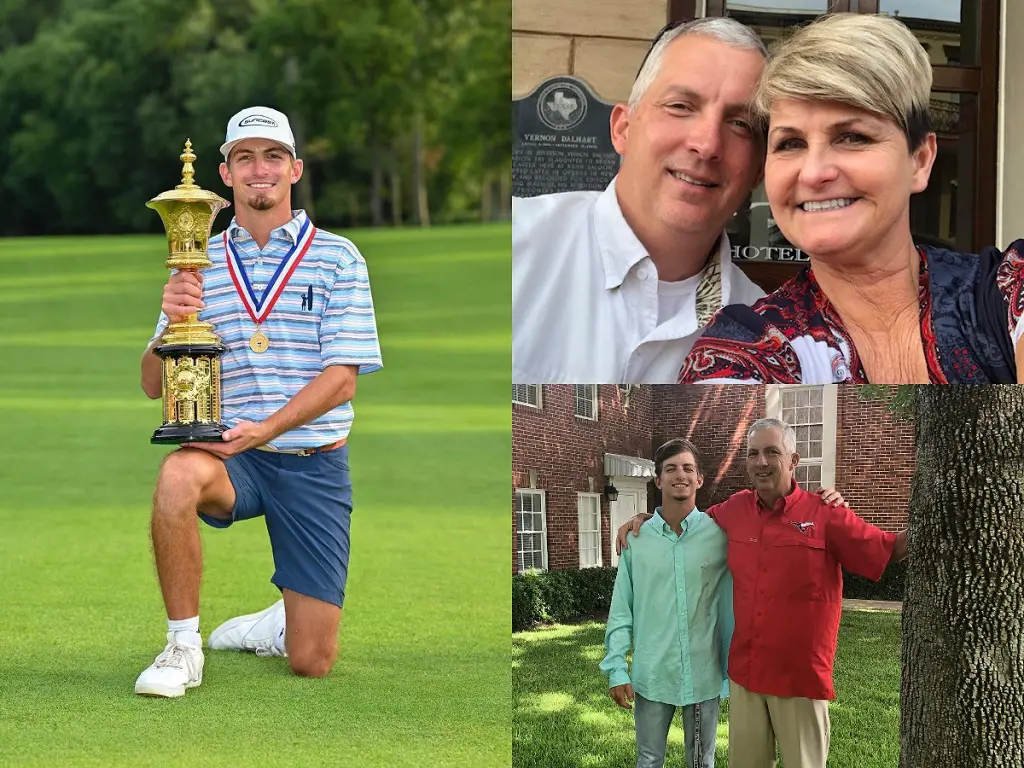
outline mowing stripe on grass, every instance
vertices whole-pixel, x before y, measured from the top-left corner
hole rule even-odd
[[[507,766],[511,760],[509,644],[511,523],[507,487],[511,446],[508,377],[510,350],[510,226],[346,233],[367,258],[384,350],[384,370],[359,380],[350,460],[354,489],[350,575],[336,670],[323,681],[291,677],[284,660],[221,652],[208,653],[203,685],[176,702],[142,699],[131,694],[135,678],[163,646],[165,623],[148,541],[149,500],[159,463],[168,450],[147,444],[159,422],[160,402],[146,400],[138,385],[139,359],[158,312],[166,246],[162,236],[0,240],[0,303],[7,307],[0,372],[0,583],[4,583],[4,615],[0,635],[0,765],[163,766],[170,760],[203,765],[489,766]],[[204,635],[229,616],[263,608],[275,599],[272,558],[263,522],[255,519],[220,532],[201,528],[204,553],[201,618]],[[105,285],[90,262],[114,255],[119,269]]]

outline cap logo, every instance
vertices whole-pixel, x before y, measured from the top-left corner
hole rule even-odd
[[[257,114],[255,115],[250,115],[239,122],[239,127],[247,127],[251,125],[261,125],[271,127],[278,127],[278,123],[271,118]]]

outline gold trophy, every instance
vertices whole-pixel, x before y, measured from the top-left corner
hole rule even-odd
[[[209,323],[198,321],[198,313],[191,313],[182,322],[170,323],[153,352],[162,359],[163,424],[154,432],[150,442],[160,444],[177,444],[189,442],[219,441],[227,427],[221,423],[221,381],[220,358],[226,348]],[[194,272],[212,265],[207,253],[212,224],[218,212],[229,205],[228,201],[194,183],[193,163],[196,158],[187,139],[184,152],[180,157],[183,163],[182,183],[150,200],[146,205],[159,213],[166,231],[169,245],[169,255],[165,264],[167,268]]]

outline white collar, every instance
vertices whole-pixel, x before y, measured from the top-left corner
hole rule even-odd
[[[638,262],[648,257],[646,250],[624,218],[615,190],[617,176],[610,183],[597,199],[594,209],[594,224],[597,235],[597,241],[605,274],[605,290],[611,290],[620,287],[628,273]]]
[[[594,207],[594,224],[605,277],[604,289],[611,290],[620,287],[631,269],[645,258],[649,258],[647,251],[624,218],[615,192],[617,176],[598,197]],[[729,280],[727,276],[732,268],[731,249],[728,235],[723,231],[718,240],[723,282],[723,298],[727,299]]]
[[[279,235],[289,238],[293,244],[298,243],[298,238],[303,226],[308,218],[306,212],[302,209],[292,211],[293,217],[290,221],[280,227],[273,229],[270,234],[271,238]],[[238,224],[234,216],[226,229],[229,239],[236,240],[241,233],[251,237],[250,233]]]

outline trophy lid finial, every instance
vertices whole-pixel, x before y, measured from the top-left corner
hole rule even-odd
[[[196,189],[197,187],[194,182],[194,172],[193,163],[196,159],[196,155],[192,151],[190,137],[186,141],[184,153],[180,155],[180,160],[184,163],[182,175],[182,183],[176,186],[176,189]]]

